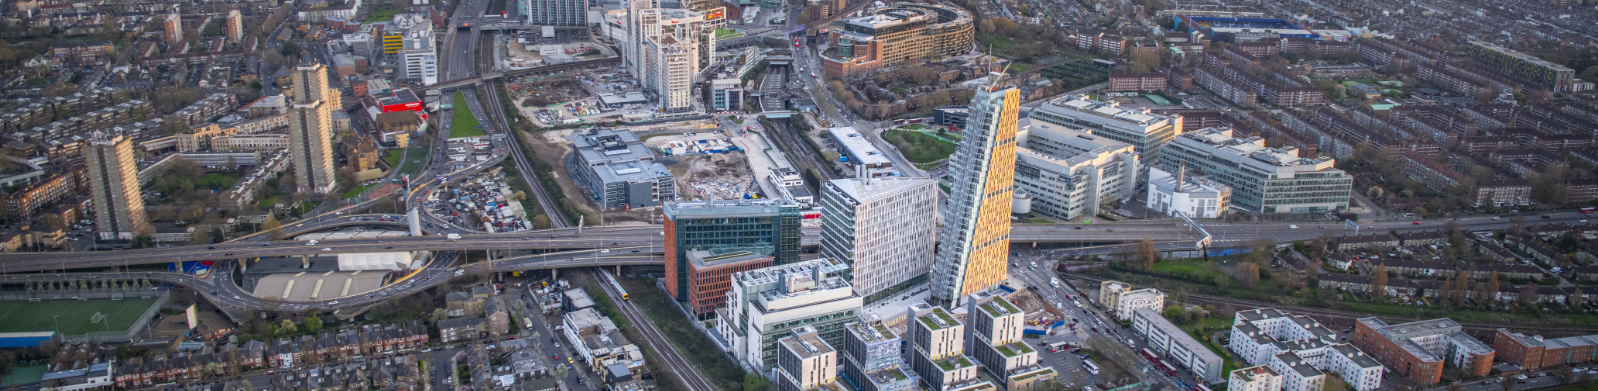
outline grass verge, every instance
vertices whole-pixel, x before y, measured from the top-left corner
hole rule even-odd
[[[664,291],[660,290],[648,279],[625,279],[621,282],[630,294],[630,300],[644,313],[663,335],[671,336],[668,340],[680,354],[721,390],[741,390],[745,372],[741,367],[726,356],[711,338],[695,327],[690,319],[677,309],[676,305]]]
[[[366,184],[355,186],[346,191],[343,195],[343,199],[353,199],[359,196],[361,193],[374,186],[379,183],[373,183],[371,184]]]
[[[472,111],[465,103],[465,99],[462,92],[456,92],[454,98],[456,102],[457,106],[453,111],[450,133],[450,138],[455,138],[479,136],[487,136],[486,132],[480,128],[481,124]]]

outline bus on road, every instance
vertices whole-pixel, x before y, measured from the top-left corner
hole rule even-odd
[[[1163,361],[1158,362],[1160,370],[1170,376],[1176,376],[1176,370],[1169,362]]]
[[[1099,374],[1099,367],[1091,361],[1085,360],[1083,362],[1083,367],[1091,373],[1095,375]]]
[[[1159,362],[1159,357],[1157,354],[1146,348],[1140,350],[1140,354],[1146,359],[1152,362]]]

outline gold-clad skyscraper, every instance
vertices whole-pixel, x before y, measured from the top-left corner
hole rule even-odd
[[[948,167],[954,168],[951,190],[932,273],[931,294],[934,301],[951,306],[972,293],[991,287],[1006,278],[1010,220],[1016,153],[1017,121],[1021,99],[1019,91],[1012,87],[980,87],[970,106],[969,127],[960,141]],[[994,74],[993,78],[998,79],[1002,74]]]

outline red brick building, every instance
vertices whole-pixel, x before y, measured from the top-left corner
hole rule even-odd
[[[1167,85],[1167,76],[1159,73],[1119,73],[1110,75],[1108,88],[1110,92],[1125,92],[1134,91],[1143,92],[1161,90]]]
[[[731,287],[731,276],[736,273],[773,266],[774,257],[745,251],[714,255],[706,251],[691,251],[687,253],[688,259],[688,304],[695,315],[705,316],[726,305],[727,292]]]
[[[1546,339],[1541,336],[1529,336],[1519,333],[1513,333],[1501,328],[1496,331],[1493,343],[1494,349],[1498,351],[1501,361],[1519,366],[1527,370],[1533,370],[1561,365],[1576,365],[1595,361],[1595,354],[1598,354],[1598,335],[1579,336],[1553,339]]]
[[[1495,356],[1494,349],[1464,333],[1458,323],[1445,318],[1390,325],[1375,317],[1357,319],[1353,334],[1349,339],[1355,346],[1375,357],[1393,373],[1407,377],[1422,386],[1440,382],[1445,361],[1473,376],[1484,376],[1489,373]]]

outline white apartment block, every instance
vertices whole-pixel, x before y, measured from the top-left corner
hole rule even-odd
[[[1076,95],[1048,102],[1030,113],[1029,119],[1061,126],[1132,145],[1139,156],[1139,161],[1146,165],[1158,161],[1160,150],[1183,131],[1181,117],[1156,114],[1147,109],[1122,109],[1117,103],[1092,100],[1085,95]]]
[[[789,336],[778,339],[778,390],[783,391],[792,391],[815,390],[824,388],[835,389],[837,375],[838,359],[838,351],[820,338],[816,329],[807,325],[789,331]]]
[[[1337,374],[1351,387],[1358,391],[1369,391],[1379,388],[1384,367],[1373,358],[1351,344],[1338,342],[1338,334],[1307,316],[1293,315],[1271,307],[1236,312],[1228,348],[1250,365],[1268,365],[1283,376],[1283,390],[1319,391],[1325,379],[1308,374],[1309,370],[1332,372]]]
[[[911,367],[929,385],[935,389],[959,388],[973,382],[979,382],[976,362],[964,354],[965,341],[965,325],[944,309],[924,303],[918,303],[909,307],[908,316],[910,323],[908,332]]]
[[[823,257],[844,261],[852,265],[853,269],[851,284],[867,303],[892,295],[925,280],[931,266],[936,239],[935,225],[929,222],[936,221],[939,190],[936,180],[925,178],[894,177],[881,179],[863,178],[833,180],[823,184],[821,252]]]
[[[290,146],[290,136],[286,134],[238,134],[234,135],[218,136],[210,139],[210,148],[214,151],[259,151],[285,149]]]
[[[1193,372],[1197,379],[1211,383],[1220,381],[1224,376],[1222,369],[1224,362],[1220,357],[1180,328],[1166,320],[1158,311],[1147,309],[1138,309],[1133,312],[1132,327],[1135,334],[1144,337],[1152,351],[1162,354],[1169,360]]]
[[[1281,391],[1321,391],[1325,383],[1326,374],[1291,352],[1275,355],[1268,366],[1282,375]]]
[[[1179,168],[1176,175],[1156,167],[1149,170],[1148,181],[1148,195],[1145,207],[1172,216],[1178,211],[1191,218],[1217,218],[1230,207],[1231,187],[1204,178],[1197,175],[1189,175]]]
[[[1229,374],[1228,391],[1277,391],[1281,389],[1283,376],[1263,364],[1251,367],[1234,370]]]
[[[1048,381],[1058,375],[1053,368],[1041,365],[1038,352],[1022,340],[1025,323],[1025,313],[999,294],[999,290],[991,289],[974,293],[966,300],[967,322],[965,342],[967,352],[985,367],[994,378],[1003,379],[1007,390],[1027,390],[1040,381]]]
[[[1165,294],[1153,288],[1133,290],[1130,284],[1122,282],[1108,280],[1101,283],[1099,300],[1101,304],[1114,313],[1117,320],[1132,320],[1134,311],[1138,309],[1149,309],[1157,313],[1164,310]]]
[[[1032,210],[1042,215],[1068,220],[1081,216],[1097,216],[1101,205],[1131,199],[1136,187],[1139,162],[1135,148],[1130,144],[1059,125],[1029,119],[1018,120],[1019,125],[1015,185],[1018,190],[1033,197]]]

